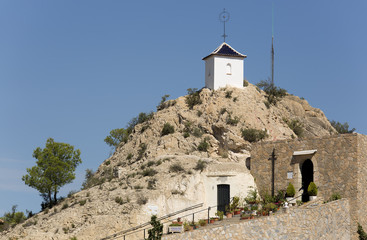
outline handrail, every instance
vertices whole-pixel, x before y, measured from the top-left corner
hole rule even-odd
[[[130,228],[126,230],[121,231],[114,234],[101,239],[101,240],[105,240],[114,238],[118,236],[119,235],[129,235],[133,233],[125,234],[132,231],[134,231],[143,227],[150,225],[150,221],[145,223],[144,223],[134,227]],[[168,218],[183,212],[188,211],[193,209],[198,208],[203,206],[203,203],[200,203],[178,211],[171,213],[168,214],[159,218],[156,219],[159,221]]]
[[[144,223],[134,227],[118,232],[114,234],[101,239],[102,240],[122,238],[123,237],[125,239],[126,236],[142,231],[144,231],[144,238],[145,236],[145,230],[151,229],[150,228],[143,228],[145,227],[149,225],[150,225],[150,221],[148,222]],[[203,206],[203,202],[189,207],[166,215],[156,219],[159,221],[169,218],[178,214],[184,212]],[[193,217],[193,223],[194,221],[194,215],[200,212],[207,211],[208,211],[208,224],[209,222],[209,212],[212,208],[216,208],[220,205],[210,206],[206,208],[200,210],[180,217],[186,217],[192,215]],[[161,223],[164,224],[169,222],[173,220],[171,219]],[[229,204],[231,204],[233,200],[233,196],[230,200]]]

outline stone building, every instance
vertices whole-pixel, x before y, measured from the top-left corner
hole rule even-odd
[[[350,212],[352,223],[351,233],[356,234],[357,226],[358,221],[366,230],[367,228],[367,158],[367,136],[359,134],[345,134],[333,136],[296,140],[284,140],[272,142],[263,142],[254,144],[248,166],[254,178],[259,191],[277,192],[279,190],[285,190],[290,181],[296,187],[296,196],[300,195],[305,199],[308,184],[312,181],[318,186],[318,196],[328,200],[333,193],[338,193],[344,198],[348,198],[350,202]]]

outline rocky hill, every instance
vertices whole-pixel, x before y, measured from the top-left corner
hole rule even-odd
[[[127,142],[120,143],[114,154],[103,162],[90,180],[88,188],[77,193],[50,209],[40,213],[9,231],[0,234],[0,239],[69,239],[75,236],[79,239],[100,239],[149,220],[149,216],[156,211],[149,206],[159,206],[158,215],[163,215],[201,201],[202,182],[206,174],[221,171],[240,171],[247,175],[249,185],[254,185],[254,181],[243,163],[250,155],[252,138],[246,130],[259,130],[265,137],[262,141],[331,135],[337,133],[321,110],[311,107],[307,101],[291,95],[285,96],[274,105],[266,105],[266,93],[253,85],[242,88],[226,88],[215,91],[203,88],[199,94],[201,103],[190,108],[186,102],[187,96],[165,102],[147,121],[136,125]]]

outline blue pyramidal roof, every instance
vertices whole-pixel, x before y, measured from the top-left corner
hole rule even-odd
[[[202,59],[204,60],[209,57],[213,55],[226,56],[237,57],[242,58],[246,58],[247,56],[240,53],[234,49],[228,44],[224,42],[219,46],[219,47],[215,49],[212,53]]]

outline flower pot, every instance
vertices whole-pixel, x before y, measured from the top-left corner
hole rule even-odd
[[[309,196],[309,201],[313,201],[316,200],[317,196]]]
[[[216,221],[214,219],[210,219],[210,224],[214,223]]]
[[[241,210],[235,210],[234,213],[234,215],[239,215],[241,212]]]
[[[232,218],[232,213],[227,213],[226,216],[228,218]]]

